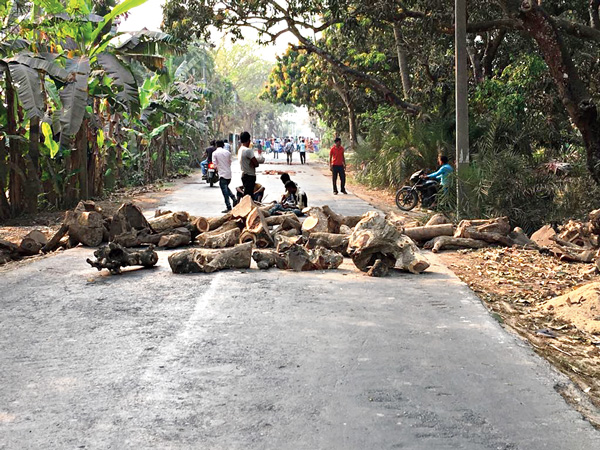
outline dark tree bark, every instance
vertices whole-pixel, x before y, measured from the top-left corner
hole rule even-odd
[[[590,26],[595,29],[600,29],[600,0],[589,0]]]
[[[9,70],[6,70],[6,93],[7,115],[7,131],[10,136],[9,141],[9,198],[12,215],[17,215],[21,213],[23,209],[23,192],[24,177],[21,148],[18,141],[15,137],[17,134],[17,112],[16,95]]]
[[[402,34],[400,24],[397,20],[393,22],[393,27],[396,49],[399,66],[399,70],[401,78],[404,95],[405,100],[410,101],[411,84],[407,53],[402,42]]]
[[[29,140],[29,150],[25,162],[27,174],[27,183],[24,184],[24,202],[25,210],[29,213],[33,213],[37,212],[38,197],[41,192],[41,187],[39,175],[39,165],[40,125],[40,121],[38,117],[30,119]]]
[[[3,136],[0,140],[0,220],[3,220],[9,218],[11,213],[10,209],[10,205],[7,198],[6,193],[6,185],[5,183],[8,177],[8,153],[6,145],[6,140]]]
[[[494,37],[492,37],[492,33],[490,31],[488,40],[482,61],[482,68],[484,77],[490,79],[494,75],[493,68],[493,63],[496,56],[499,48],[503,41],[506,34],[506,29],[500,29]]]
[[[600,184],[600,123],[597,109],[585,85],[580,78],[569,51],[559,33],[556,25],[553,20],[542,8],[532,1],[528,0],[523,2],[520,8],[520,16],[525,30],[537,43],[549,68],[551,74],[557,86],[560,97],[571,119],[582,135],[587,154],[587,166],[594,180]]]

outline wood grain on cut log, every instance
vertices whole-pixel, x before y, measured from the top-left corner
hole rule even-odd
[[[236,206],[232,209],[231,214],[234,218],[239,219],[245,219],[256,206],[256,205],[250,196],[246,194],[240,201]]]
[[[173,272],[178,274],[189,273],[211,273],[219,270],[230,269],[246,269],[250,267],[253,244],[240,244],[234,247],[221,249],[189,249],[170,255],[168,259],[171,268]]]
[[[309,208],[306,208],[303,212],[308,215],[302,224],[302,232],[305,234],[309,234],[315,232],[329,232],[329,217],[325,214],[321,208],[317,207],[313,207]]]
[[[208,219],[203,217],[195,217],[192,223],[200,233],[202,233],[210,231],[210,223]]]
[[[255,206],[246,217],[246,226],[243,234],[245,242],[249,233],[250,233],[256,237],[254,242],[258,248],[263,248],[272,247],[274,244],[274,240],[262,211]]]
[[[311,233],[308,237],[306,247],[310,249],[318,247],[323,247],[335,251],[348,257],[348,244],[350,239],[349,235],[326,233]]]
[[[88,211],[75,210],[71,211],[66,211],[64,223],[68,224],[68,233],[71,240],[82,244],[86,246],[95,247],[102,243],[104,235],[104,219],[101,213],[94,211]]]
[[[69,228],[67,224],[63,223],[60,228],[47,243],[42,249],[42,252],[46,253],[48,252],[55,251],[59,247],[61,239],[67,234]]]
[[[443,250],[466,248],[477,249],[488,247],[490,244],[484,241],[467,238],[458,238],[451,236],[438,236],[424,244],[423,248],[432,250],[432,252],[436,253]]]
[[[294,229],[286,230],[280,229],[277,225],[273,230],[273,235],[274,237],[278,235],[289,237],[299,236],[301,234],[299,230]]]
[[[115,236],[135,230],[150,229],[150,226],[141,209],[136,205],[132,203],[123,203],[112,218],[109,229],[109,240],[113,241]]]
[[[438,225],[433,225],[408,228],[404,228],[404,234],[408,236],[415,241],[427,241],[439,236],[453,236],[455,232],[455,227],[451,224],[440,224]]]
[[[375,211],[370,211],[364,215],[362,220],[356,225],[349,241],[348,251],[352,258],[355,265],[362,271],[368,273],[373,266],[377,263],[377,270],[370,272],[373,275],[386,274],[388,269],[396,268],[414,273],[420,273],[428,268],[429,264],[412,240],[407,236],[400,233],[392,224],[388,223],[383,215]]]
[[[179,211],[165,214],[154,218],[149,219],[148,221],[152,229],[158,233],[171,229],[183,227],[189,222],[189,216],[187,212],[183,211]]]
[[[218,233],[212,232],[204,233],[198,236],[196,241],[200,247],[207,248],[222,248],[235,246],[239,241],[241,233],[240,229],[236,226],[233,228],[224,230]]]
[[[121,273],[121,268],[129,266],[142,266],[146,268],[154,266],[158,260],[158,255],[151,246],[143,250],[132,250],[125,248],[118,244],[112,242],[101,247],[94,252],[95,262],[89,259],[85,260],[93,267],[95,267],[99,270],[106,268],[113,274],[117,274]]]
[[[179,227],[166,232],[160,239],[158,245],[159,247],[168,248],[174,248],[190,244],[191,240],[191,234],[189,230],[185,227]]]
[[[43,247],[47,244],[47,239],[44,233],[38,230],[33,230],[24,237],[21,241],[19,245],[19,252],[26,256],[30,256],[38,254]]]

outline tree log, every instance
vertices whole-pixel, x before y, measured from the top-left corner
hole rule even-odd
[[[236,225],[235,227],[218,233],[212,232],[204,233],[198,236],[197,242],[200,247],[207,248],[218,248],[233,247],[239,242],[241,233],[240,229]]]
[[[265,248],[274,246],[274,241],[269,228],[261,210],[255,206],[250,213],[249,212],[246,218],[246,227],[243,233],[244,241],[249,238],[247,237],[249,233],[250,233],[256,237],[255,243],[258,248]]]
[[[325,214],[321,208],[317,207],[306,208],[303,212],[309,215],[307,216],[302,224],[302,232],[305,234],[309,234],[315,232],[329,232],[329,217]]]
[[[19,252],[19,247],[18,245],[6,240],[0,239],[0,251],[5,255],[4,258],[8,257],[11,259],[20,259],[21,256]]]
[[[250,195],[245,195],[236,206],[232,209],[231,214],[234,218],[239,219],[245,219],[256,206]]]
[[[589,213],[590,226],[590,230],[593,234],[598,235],[600,235],[600,208]]]
[[[109,240],[113,241],[115,236],[134,230],[150,229],[150,225],[139,207],[132,203],[124,203],[113,216],[109,228]]]
[[[439,236],[453,236],[455,231],[455,227],[451,224],[440,224],[438,225],[434,225],[409,228],[404,228],[404,234],[406,235],[415,241],[427,241]]]
[[[19,252],[24,255],[31,256],[39,253],[42,248],[47,244],[47,239],[45,235],[41,231],[37,230],[33,230],[24,237],[21,241],[19,245]]]
[[[539,249],[539,246],[527,236],[527,234],[519,227],[515,227],[512,232],[507,236],[513,241],[514,245],[528,249]]]
[[[42,249],[42,252],[47,253],[56,250],[59,246],[61,240],[66,234],[69,228],[67,224],[63,223],[60,228]]]
[[[368,272],[377,262],[378,269],[382,263],[389,269],[396,268],[418,274],[428,268],[429,264],[420,252],[415,243],[407,236],[402,234],[392,225],[385,220],[384,216],[375,211],[370,211],[364,215],[362,220],[356,226],[349,242],[348,251],[355,265],[363,272]],[[388,271],[383,266],[370,274],[384,274]]]
[[[70,238],[86,246],[95,247],[102,243],[104,234],[104,220],[100,212],[92,211],[84,211],[74,210],[72,211],[67,211],[65,215],[65,222],[68,226],[68,233]]]
[[[152,218],[148,220],[149,223],[152,229],[158,233],[171,229],[183,227],[189,222],[189,217],[188,213],[184,211],[174,212],[165,214],[158,217]]]
[[[323,213],[328,217],[328,232],[337,234],[340,233],[340,227],[343,225],[353,228],[362,218],[362,216],[345,216],[335,213],[327,204],[321,208]]]
[[[208,219],[203,217],[196,217],[193,222],[194,225],[200,233],[202,233],[210,231],[210,223]]]
[[[272,226],[278,225],[279,226],[278,230],[287,230],[294,229],[300,231],[302,225],[300,221],[296,215],[292,213],[287,213],[277,216],[271,216],[266,218],[267,225]]]
[[[0,249],[0,265],[4,264],[13,260],[13,259],[8,251]]]
[[[468,238],[482,240],[491,243],[495,243],[510,247],[515,244],[512,239],[507,236],[511,230],[509,221],[507,217],[498,218],[486,220],[464,220],[460,222],[458,227],[455,232],[454,237]]]
[[[288,269],[288,264],[287,255],[284,253],[279,253],[278,251],[271,249],[259,249],[261,250],[256,250],[252,253],[252,257],[255,261],[259,269],[264,270],[268,269],[271,267],[276,267],[283,270]]]
[[[169,256],[168,261],[173,272],[178,274],[187,273],[211,273],[219,270],[230,269],[246,269],[250,267],[252,251],[252,244],[241,244],[231,248],[220,249],[216,250],[208,249],[190,249],[175,253]]]
[[[349,235],[336,234],[330,233],[312,233],[308,238],[306,246],[307,248],[312,249],[318,247],[323,247],[334,251],[343,254],[344,256],[348,256],[348,244],[350,239]]]
[[[335,269],[339,267],[343,261],[343,256],[339,253],[320,247],[310,250],[298,245],[293,245],[287,253],[289,268],[295,271],[322,270]]]
[[[302,244],[303,237],[301,236],[288,237],[280,235],[278,235],[275,240],[276,244],[276,252],[284,252],[288,251],[291,247],[295,245]]]
[[[428,221],[425,226],[439,225],[451,223],[451,221],[443,214],[440,213],[433,215]]]
[[[443,250],[450,249],[470,248],[475,249],[483,248],[490,245],[485,241],[467,238],[458,238],[451,236],[438,236],[424,244],[423,248],[432,250],[432,252],[436,253]]]
[[[101,247],[94,252],[95,262],[89,259],[85,260],[93,267],[95,267],[99,270],[106,268],[113,274],[120,274],[122,267],[139,265],[148,268],[154,266],[158,260],[158,255],[151,246],[146,249],[137,251],[127,249],[118,244],[112,242]]]
[[[159,247],[170,248],[174,248],[190,244],[191,240],[191,234],[189,230],[185,227],[180,227],[168,231],[168,234],[163,235],[160,239],[158,245]]]
[[[219,217],[215,217],[207,218],[207,219],[209,223],[209,231],[212,231],[217,229],[227,222],[233,219],[232,213],[228,213],[224,215]]]

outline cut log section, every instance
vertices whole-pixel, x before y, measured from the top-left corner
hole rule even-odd
[[[329,220],[328,216],[324,213],[322,209],[318,207],[312,207],[306,209],[302,211],[309,215],[307,216],[302,224],[302,232],[305,234],[310,234],[316,232],[329,232]]]
[[[233,219],[232,213],[228,213],[224,215],[219,217],[215,217],[209,218],[207,219],[209,223],[209,231],[212,231],[217,229],[224,225],[227,222]]]
[[[453,236],[455,232],[455,227],[451,224],[440,224],[438,225],[429,225],[417,227],[407,228],[404,229],[404,234],[411,238],[413,240],[418,242],[427,241],[439,236]]]
[[[232,209],[231,214],[234,218],[239,219],[245,219],[256,206],[256,205],[250,196],[246,194],[240,201],[236,206]]]
[[[218,233],[212,232],[204,233],[198,236],[196,241],[200,247],[207,248],[222,248],[235,246],[239,242],[241,231],[236,225],[235,227]]]
[[[210,223],[208,219],[203,217],[196,217],[193,222],[193,224],[200,233],[202,233],[210,231]]]
[[[121,267],[134,266],[142,266],[146,268],[154,266],[158,260],[158,255],[151,246],[143,250],[130,250],[112,242],[101,247],[94,252],[95,262],[89,259],[85,260],[93,267],[96,267],[98,270],[107,269],[113,274],[121,274]]]
[[[242,232],[244,240],[239,242],[247,242],[249,234],[255,235],[255,239],[252,239],[258,248],[264,248],[271,247],[275,244],[268,225],[262,211],[255,206],[246,217],[246,227],[243,233]]]
[[[438,236],[424,244],[423,248],[432,250],[432,252],[436,253],[443,250],[458,249],[464,248],[477,249],[488,247],[490,244],[484,241],[467,238],[458,238],[451,236]]]
[[[77,209],[72,211],[67,211],[65,215],[65,222],[68,226],[68,233],[72,242],[78,242],[86,246],[95,247],[102,243],[104,235],[104,220],[102,214],[96,211],[82,211]]]
[[[321,209],[324,214],[328,217],[328,232],[337,234],[340,233],[340,227],[343,225],[349,226],[347,227],[352,228],[362,219],[362,216],[346,216],[335,213],[328,205],[324,205]]]
[[[47,239],[44,233],[38,230],[33,230],[24,237],[21,241],[19,245],[18,252],[26,256],[30,256],[38,254],[43,247],[47,244]]]
[[[394,226],[387,222],[384,216],[375,211],[370,211],[364,215],[362,220],[356,226],[349,242],[348,251],[357,268],[374,276],[385,275],[389,269],[396,268],[414,273],[420,273],[428,268],[429,264],[416,245],[409,237],[400,233]],[[376,265],[375,269],[370,271]]]
[[[289,237],[278,235],[275,240],[276,242],[276,252],[284,252],[289,250],[292,246],[297,245],[302,245],[304,237],[300,236]]]
[[[184,211],[176,212],[169,213],[153,218],[149,219],[148,221],[152,229],[158,233],[171,229],[183,227],[189,222],[189,217],[188,213]]]
[[[115,236],[135,230],[141,230],[145,229],[149,230],[150,226],[147,220],[138,206],[132,203],[123,203],[121,206],[113,216],[109,228],[109,240],[113,241]]]
[[[320,270],[335,269],[339,267],[343,261],[343,256],[339,253],[320,247],[310,250],[298,245],[293,245],[287,253],[288,265],[291,270],[298,271]]]
[[[177,274],[190,273],[211,273],[219,270],[230,269],[246,269],[250,267],[252,251],[252,244],[241,244],[234,247],[216,250],[208,249],[190,249],[175,253],[169,256],[168,261],[173,272]]]
[[[334,251],[343,254],[344,256],[348,256],[348,244],[350,239],[349,235],[326,233],[312,233],[308,238],[306,246],[307,248],[312,249],[319,247],[323,247]]]
[[[180,227],[169,231],[168,234],[163,235],[160,239],[158,245],[159,247],[168,248],[175,248],[186,245],[189,245],[191,241],[191,234],[189,230],[185,227]]]
[[[279,230],[288,230],[292,229],[301,230],[301,222],[295,214],[291,213],[281,214],[283,215],[270,216],[265,219],[268,226],[279,226]]]
[[[54,251],[60,246],[60,242],[63,237],[67,234],[69,228],[67,224],[63,223],[59,229],[42,249],[42,252],[46,253],[49,252]]]

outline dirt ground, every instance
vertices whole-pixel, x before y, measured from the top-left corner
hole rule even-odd
[[[600,298],[597,303],[599,312],[594,316],[596,305],[578,309],[578,299],[561,301],[560,307],[548,307],[553,299],[587,283],[600,280],[600,276],[593,272],[591,264],[561,262],[557,258],[534,251],[511,248],[488,248],[479,250],[446,251],[439,255],[446,265],[477,294],[499,322],[528,341],[537,352],[570,378],[582,391],[574,391],[564,386],[556,386],[557,390],[595,425],[600,427],[600,417],[595,413],[593,405],[600,408],[600,334],[594,332],[600,329]],[[185,178],[143,187],[123,190],[97,202],[104,211],[111,215],[124,201],[133,201],[144,209],[151,208],[159,204],[160,200],[183,184],[192,182]],[[350,191],[382,210],[403,219],[406,223],[423,224],[432,213],[425,211],[402,213],[394,205],[394,192],[387,190],[370,189],[357,183],[350,174],[347,184]],[[59,228],[64,211],[57,211],[19,219],[0,225],[0,238],[16,242],[31,230],[38,229],[50,235]],[[45,256],[37,256],[9,265],[19,265]],[[327,166],[323,165],[322,172],[327,173]]]

